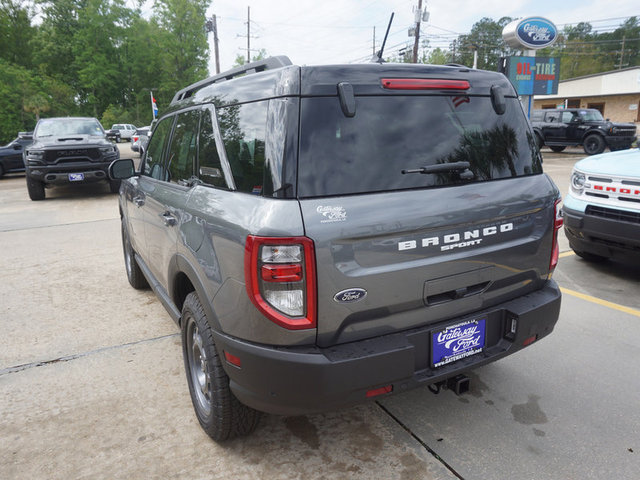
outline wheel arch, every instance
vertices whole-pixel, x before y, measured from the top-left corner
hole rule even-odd
[[[217,331],[221,331],[221,327],[218,318],[213,309],[211,301],[212,295],[210,296],[204,286],[205,282],[201,280],[199,275],[187,258],[181,255],[177,255],[175,261],[171,263],[175,267],[170,276],[171,280],[170,285],[170,295],[173,302],[180,312],[182,310],[184,303],[188,294],[195,291],[205,311],[208,320],[212,328]],[[178,323],[181,324],[181,318]]]

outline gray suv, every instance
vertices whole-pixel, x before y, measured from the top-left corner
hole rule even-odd
[[[196,415],[205,431],[217,441],[251,432],[258,423],[258,411],[289,416],[337,408],[427,385],[436,391],[445,386],[462,392],[469,387],[464,372],[512,354],[551,333],[558,318],[561,294],[551,276],[558,259],[557,234],[562,225],[559,191],[542,169],[542,158],[515,92],[504,75],[454,66],[378,64],[327,66],[292,66],[286,57],[275,57],[214,76],[179,91],[155,126],[138,172],[130,159],[113,162],[109,175],[123,180],[119,201],[126,272],[133,288],[151,287],[181,329],[186,375]]]

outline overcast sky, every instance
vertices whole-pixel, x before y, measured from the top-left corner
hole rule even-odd
[[[380,47],[391,13],[395,14],[385,52],[391,53],[412,42],[407,33],[414,21],[413,9],[419,4],[417,0],[248,0],[214,0],[208,14],[217,16],[221,70],[231,69],[237,55],[246,55],[247,43],[247,7],[250,7],[250,47],[254,56],[259,49],[265,49],[269,55],[288,55],[294,64],[325,64],[364,61],[373,54],[373,30],[375,26],[376,48]],[[596,30],[612,30],[628,16],[640,16],[640,2],[636,0],[617,0],[606,3],[602,0],[510,0],[483,0],[423,1],[423,6],[430,14],[429,21],[421,26],[422,38],[428,39],[431,46],[446,48],[456,35],[468,33],[475,22],[486,16],[496,21],[503,16],[519,18],[533,15],[546,17],[561,29],[564,24],[590,21]],[[213,39],[210,33],[210,73],[215,73]]]

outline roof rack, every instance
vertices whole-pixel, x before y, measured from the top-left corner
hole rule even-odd
[[[199,90],[209,85],[229,80],[243,75],[256,73],[292,65],[292,63],[287,56],[276,56],[265,59],[249,63],[229,70],[203,80],[195,83],[177,92],[174,96],[171,103],[190,97]]]

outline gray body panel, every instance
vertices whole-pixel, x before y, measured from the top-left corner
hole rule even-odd
[[[529,177],[462,186],[366,195],[306,200],[301,202],[307,236],[314,240],[317,254],[318,284],[318,345],[323,347],[394,332],[460,316],[542,288],[548,273],[553,231],[553,205],[559,192],[545,174]],[[367,290],[366,298],[352,303],[338,303],[333,300],[336,293],[353,287]],[[344,213],[343,220],[329,221],[320,213],[327,207],[341,208]],[[442,251],[452,245],[466,244],[464,231],[470,237],[476,234],[478,243]],[[466,287],[460,298],[448,298],[446,294]],[[500,232],[500,225],[507,225],[508,231]],[[428,246],[422,247],[423,239],[427,239]],[[495,234],[492,226],[498,226]]]

